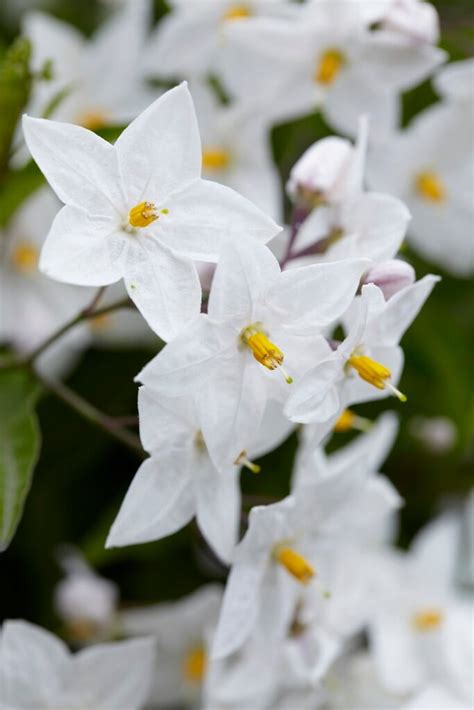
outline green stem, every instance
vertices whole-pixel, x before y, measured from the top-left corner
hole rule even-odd
[[[83,417],[106,433],[122,443],[141,458],[145,458],[145,454],[141,445],[139,438],[121,425],[119,420],[109,416],[98,409],[63,383],[59,381],[48,378],[35,371],[35,375],[44,388]]]

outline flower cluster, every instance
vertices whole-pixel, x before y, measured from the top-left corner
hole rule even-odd
[[[58,70],[49,84],[34,93],[22,124],[26,146],[62,205],[43,187],[11,222],[0,286],[13,295],[0,329],[18,349],[28,351],[90,300],[90,288],[107,288],[131,300],[155,337],[157,355],[137,374],[140,439],[146,453],[107,536],[107,548],[160,540],[179,531],[194,519],[218,566],[230,570],[225,589],[214,583],[175,603],[120,611],[116,586],[98,575],[73,551],[62,556],[66,575],[56,593],[56,607],[75,646],[115,637],[149,637],[84,648],[72,657],[62,642],[26,622],[6,622],[0,639],[1,706],[124,708],[199,703],[208,710],[284,708],[468,708],[472,691],[468,659],[470,605],[456,590],[453,564],[464,530],[460,516],[443,516],[421,533],[407,554],[393,547],[398,510],[403,502],[390,480],[379,472],[397,435],[397,415],[386,411],[373,423],[350,408],[390,396],[403,403],[410,395],[400,384],[404,357],[400,342],[440,278],[432,273],[417,280],[413,266],[399,254],[405,238],[429,259],[463,276],[474,270],[474,251],[469,236],[474,209],[468,192],[472,63],[458,63],[439,70],[447,55],[438,47],[437,13],[423,0],[389,0],[375,3],[310,0],[302,4],[278,0],[174,0],[171,12],[147,38],[148,3],[128,1],[90,42],[40,12],[29,15],[25,23],[38,69],[50,60]],[[327,135],[309,147],[291,168],[284,197],[270,153],[270,126],[317,109],[343,137]],[[286,497],[243,509],[240,476],[272,476],[272,471],[255,462],[293,435],[299,444]],[[441,101],[399,130],[400,94],[434,74]],[[102,326],[100,314],[61,340],[62,356],[84,346]],[[150,75],[184,80],[149,102],[151,90],[142,80]],[[112,145],[96,132],[105,125],[133,118]],[[347,445],[328,454],[325,447],[333,433],[361,430]],[[20,331],[18,311],[24,299],[35,303],[29,326]],[[54,120],[37,116],[62,92]],[[141,321],[129,329],[130,338],[149,337]],[[50,356],[46,372],[62,370]]]

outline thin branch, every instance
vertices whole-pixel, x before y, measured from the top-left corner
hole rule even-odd
[[[141,458],[145,458],[145,454],[141,445],[139,438],[121,425],[119,418],[112,417],[102,412],[63,383],[44,376],[37,372],[35,372],[36,377],[45,389],[56,397],[87,420],[92,423],[110,436],[118,440]]]

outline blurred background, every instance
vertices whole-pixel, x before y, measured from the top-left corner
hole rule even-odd
[[[0,556],[0,612],[4,618],[24,618],[61,633],[60,622],[53,609],[53,589],[62,575],[57,558],[58,547],[66,542],[78,546],[97,571],[118,583],[123,604],[154,602],[185,595],[206,581],[225,579],[226,571],[206,547],[195,524],[160,542],[105,551],[104,540],[139,463],[134,454],[91,425],[52,396],[42,396],[37,408],[42,436],[42,449],[20,526],[8,550]],[[474,465],[474,283],[468,279],[457,279],[406,251],[419,279],[428,272],[440,273],[443,278],[402,342],[406,361],[400,388],[408,394],[408,403],[389,402],[402,418],[398,440],[384,469],[407,502],[401,513],[399,544],[406,547],[418,529],[442,507],[455,505],[470,489]],[[109,345],[106,340],[85,350],[67,379],[69,386],[110,415],[136,417],[137,386],[132,379],[156,351],[156,343]],[[18,34],[22,12],[36,7],[69,22],[89,36],[112,11],[114,3],[91,0],[56,0],[32,2],[27,0],[0,0],[0,59]],[[332,132],[317,114],[274,128],[271,141],[283,188],[292,165],[312,142]],[[265,475],[241,474],[246,504],[285,496],[297,440],[292,436],[280,449],[265,457]],[[454,61],[474,54],[474,19],[471,0],[442,0],[434,3],[441,15],[442,45]],[[404,124],[436,99],[431,83],[427,82],[404,96]],[[358,407],[358,413],[371,418],[388,406],[386,402]],[[0,138],[9,132],[8,113],[0,95]],[[168,11],[165,1],[157,0],[154,6],[155,23]],[[19,197],[16,193],[1,196],[4,186],[0,183],[0,210]],[[346,441],[351,435],[338,434],[331,441],[332,448]],[[116,129],[103,131],[105,136],[113,138]],[[28,179],[39,180],[37,173]]]

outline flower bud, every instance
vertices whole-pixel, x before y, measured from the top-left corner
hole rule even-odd
[[[411,265],[401,260],[394,259],[376,265],[365,274],[363,281],[364,285],[372,283],[379,287],[383,293],[385,300],[388,300],[399,291],[413,284],[415,280],[415,271]]]
[[[117,586],[112,582],[99,576],[91,571],[87,573],[75,573],[69,574],[59,582],[55,590],[54,601],[57,613],[71,632],[81,629],[81,638],[74,638],[75,641],[85,642],[106,634],[114,618],[118,596]]]
[[[397,32],[406,36],[414,40],[429,44],[437,44],[439,37],[439,21],[436,9],[430,4],[421,0],[394,0],[389,9],[382,22],[382,27],[387,30]]]
[[[322,203],[331,201],[336,193],[352,157],[354,149],[350,141],[337,137],[329,137],[316,142],[311,146],[293,166],[287,185],[287,191],[292,200],[312,207]]]

